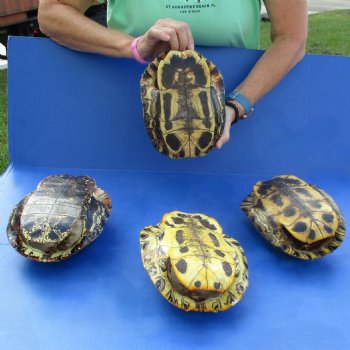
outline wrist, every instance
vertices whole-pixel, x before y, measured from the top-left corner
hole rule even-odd
[[[225,100],[231,103],[232,100],[239,110],[239,115],[240,119],[244,119],[250,114],[254,111],[254,107],[246,96],[239,91],[238,90],[234,90],[234,91],[230,93],[227,95]]]
[[[241,118],[240,114],[241,114],[240,108],[236,102],[235,100],[226,98],[228,99],[225,100],[226,112],[226,118],[230,120],[229,121],[231,125],[237,123]]]
[[[233,99],[230,99],[230,98],[226,100],[232,103],[237,107],[238,111],[238,117],[240,117],[244,116],[245,112],[245,110],[243,106],[237,101]],[[227,105],[231,108],[232,108],[229,104]]]
[[[107,46],[108,44],[108,49],[112,52],[106,55],[110,56],[115,57],[117,58],[119,57],[129,58],[133,58],[133,57],[131,49],[131,44],[134,39],[135,38],[131,36],[123,33],[119,33],[119,32],[112,29],[102,28],[107,31],[106,32],[106,38],[108,38],[108,43],[105,43],[102,45]]]
[[[131,45],[134,39],[135,38],[129,38],[131,39],[127,40],[121,49],[122,53],[120,56],[121,57],[132,58],[130,59],[134,58],[131,48]]]
[[[146,58],[148,57],[144,58],[143,55],[144,55],[141,48],[141,53],[140,50],[139,43],[142,38],[142,36],[136,38],[131,42],[130,49],[131,47],[132,56],[139,62],[143,64],[147,64],[151,61]]]
[[[145,40],[144,39],[144,35],[142,35],[141,37],[140,35],[137,45],[137,50],[140,56],[145,60],[149,60],[150,58],[149,56],[148,58],[148,53],[147,49],[144,44]]]

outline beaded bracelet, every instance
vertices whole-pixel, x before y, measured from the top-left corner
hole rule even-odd
[[[234,102],[234,100],[226,99],[225,101],[225,105],[226,105],[234,109],[235,115],[235,117],[231,124],[231,125],[237,123],[239,120],[240,119],[239,114],[239,110],[237,106]]]

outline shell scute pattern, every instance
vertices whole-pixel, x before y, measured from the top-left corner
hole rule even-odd
[[[213,147],[222,134],[225,120],[224,97],[224,85],[222,77],[216,66],[195,51],[188,50],[183,52],[173,51],[162,54],[151,63],[145,71],[141,79],[141,94],[146,130],[154,146],[162,153],[174,159],[206,155]]]
[[[7,230],[8,237],[11,244],[19,253],[31,259],[43,262],[52,262],[65,259],[84,248],[99,236],[111,211],[111,200],[108,194],[96,186],[95,180],[87,176],[55,175],[48,177],[41,181],[35,190],[18,203],[11,214]]]
[[[174,305],[185,310],[206,311],[222,311],[232,306],[241,299],[248,285],[248,277],[247,262],[243,251],[238,242],[226,235],[222,234],[221,226],[214,219],[201,214],[189,214],[176,211],[164,215],[161,224],[145,227],[140,234],[141,252],[143,263],[152,281],[164,297]]]
[[[83,177],[78,178],[74,181],[66,176],[52,178],[50,182],[48,179],[43,180],[38,186],[37,190],[29,196],[22,211],[21,220],[22,235],[27,239],[32,239],[36,242],[44,243],[58,238],[60,235],[61,241],[67,237],[66,228],[73,225],[77,218],[80,218],[83,208],[95,185],[94,181]],[[37,233],[36,237],[32,236]]]
[[[282,175],[266,181],[260,181],[256,183],[252,192],[241,202],[241,208],[264,238],[288,254],[303,259],[314,259],[330,253],[340,245],[345,236],[345,221],[338,207],[329,195],[315,186],[308,183],[292,175]]]

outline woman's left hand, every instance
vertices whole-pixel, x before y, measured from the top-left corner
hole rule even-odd
[[[217,142],[215,146],[218,149],[220,149],[225,143],[229,141],[230,137],[230,131],[231,125],[235,118],[235,113],[234,109],[228,106],[225,106],[225,122],[224,129],[223,133],[221,137]]]

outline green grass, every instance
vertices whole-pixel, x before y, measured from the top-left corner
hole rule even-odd
[[[307,45],[307,53],[322,54],[339,55],[350,56],[350,10],[341,10],[339,11],[332,11],[311,15],[309,17],[309,33]],[[0,70],[0,174],[4,171],[8,163],[7,130],[7,70]],[[266,22],[261,22],[261,49],[266,49],[270,44],[270,23]]]
[[[336,11],[331,11],[315,14],[309,16],[309,29],[306,53],[335,55],[350,56],[350,10],[338,10]],[[261,49],[266,49],[270,44],[270,22],[263,22],[261,25]]]
[[[0,175],[4,171],[8,163],[7,127],[7,70],[0,70]]]

